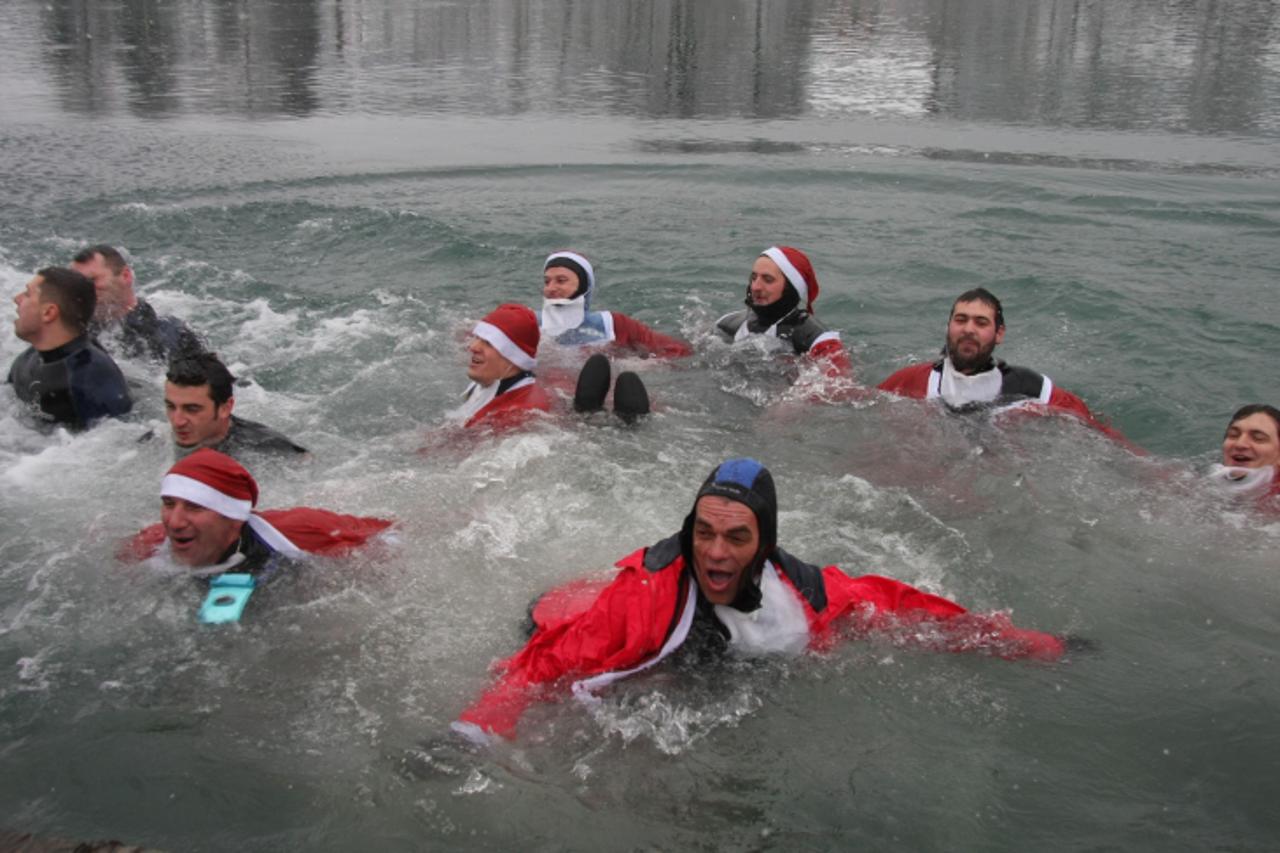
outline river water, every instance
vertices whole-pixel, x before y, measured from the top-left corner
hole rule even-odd
[[[256,466],[265,506],[312,505],[398,518],[396,538],[349,560],[322,562],[260,594],[240,626],[212,629],[194,623],[200,593],[184,577],[114,561],[117,542],[158,517],[157,481],[170,462],[163,408],[157,366],[124,360],[138,400],[134,414],[81,435],[36,432],[8,389],[0,393],[0,827],[74,840],[107,837],[172,850],[664,849],[1263,850],[1280,837],[1275,770],[1280,764],[1280,522],[1219,501],[1199,485],[1231,411],[1245,402],[1279,402],[1280,14],[1271,2],[912,0],[413,2],[409,0],[9,0],[0,10],[0,283],[15,293],[34,271],[99,240],[128,246],[146,298],[202,331],[240,377],[237,412],[271,424],[312,449],[310,462]],[[593,572],[675,530],[709,468],[734,453],[765,460],[779,484],[782,544],[805,559],[898,577],[982,610],[1009,609],[1020,624],[1090,637],[1098,650],[1049,667],[919,651],[882,638],[796,661],[659,671],[623,684],[594,709],[566,700],[534,709],[514,743],[482,755],[449,754],[453,774],[422,757],[487,679],[488,663],[517,649],[526,602],[554,583]],[[951,298],[981,284],[1004,299],[1008,333],[1000,354],[1073,390],[1150,455],[1138,457],[1072,421],[951,418],[911,400],[814,403],[808,376],[757,350],[725,347],[708,330],[738,303],[753,256],[775,242],[808,250],[822,285],[818,317],[842,333],[865,384],[937,352]],[[661,409],[637,428],[562,415],[519,434],[464,443],[432,441],[463,385],[465,331],[499,301],[539,302],[542,257],[569,245],[597,261],[598,303],[692,340],[698,354],[675,364],[628,357]],[[571,372],[581,355],[550,352],[545,366]],[[23,346],[0,334],[6,364]]]

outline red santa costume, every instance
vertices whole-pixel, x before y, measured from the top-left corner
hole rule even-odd
[[[747,307],[721,317],[716,324],[717,330],[729,341],[741,341],[754,334],[766,335],[789,343],[797,355],[806,355],[820,362],[830,377],[852,377],[852,366],[848,355],[841,343],[839,333],[828,329],[814,317],[814,306],[819,294],[819,284],[811,263],[803,251],[787,246],[772,246],[761,254],[771,259],[781,270],[789,286],[782,298],[768,306],[754,306],[748,285]]]
[[[475,325],[472,334],[488,343],[519,370],[516,375],[484,385],[472,382],[464,392],[465,402],[449,416],[463,420],[466,427],[481,426],[502,429],[520,425],[536,411],[550,411],[551,399],[536,382],[533,373],[540,336],[536,315],[528,307],[508,302],[491,312]]]
[[[563,299],[546,298],[538,315],[539,328],[544,335],[564,346],[583,346],[610,344],[662,357],[678,357],[692,355],[692,349],[686,342],[657,332],[640,322],[620,312],[608,311],[590,311],[590,305],[596,283],[593,266],[583,254],[567,250],[551,253],[544,263],[544,271],[554,267],[562,267],[575,273],[579,280],[578,290],[572,297]]]
[[[346,554],[394,524],[391,520],[347,515],[309,507],[255,511],[258,495],[257,481],[237,461],[215,450],[202,448],[179,460],[164,477],[161,484],[161,497],[178,498],[211,510],[227,518],[245,522],[240,541],[233,550],[242,560],[249,555],[258,560],[276,554],[295,559],[312,554],[335,556]],[[164,524],[154,524],[140,531],[122,549],[121,558],[143,560],[167,549]],[[228,566],[210,567],[213,572],[225,570]]]
[[[1001,409],[1045,409],[1069,413],[1080,418],[1093,427],[1128,445],[1123,436],[1096,418],[1079,397],[1056,386],[1050,378],[1027,368],[1011,366],[995,359],[988,368],[971,375],[964,374],[955,369],[949,357],[945,356],[937,361],[915,364],[895,372],[879,385],[879,389],[902,396],[942,401],[953,409],[962,410],[994,403]]]
[[[744,654],[794,654],[826,648],[838,639],[841,624],[864,630],[890,629],[897,624],[911,624],[913,637],[930,636],[938,647],[956,651],[980,650],[1005,658],[1058,659],[1066,647],[1060,637],[1015,627],[1004,614],[972,615],[958,604],[891,579],[874,575],[852,578],[833,565],[821,568],[801,561],[772,544],[776,529],[776,500],[768,470],[754,460],[729,460],[713,471],[697,496],[717,495],[744,503],[757,515],[762,543],[757,574],[732,605],[712,605],[702,596],[689,556],[695,512],[691,512],[680,533],[628,555],[616,565],[622,570],[591,600],[590,585],[573,584],[548,607],[535,609],[535,632],[522,651],[499,664],[499,680],[459,716],[452,728],[472,740],[485,743],[492,735],[511,737],[524,710],[537,696],[536,686],[572,678],[571,691],[581,700],[592,701],[594,692],[619,679],[647,669],[675,652],[689,637],[697,619],[726,636],[727,650]]]

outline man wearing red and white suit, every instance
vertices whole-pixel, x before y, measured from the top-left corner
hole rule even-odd
[[[550,411],[551,399],[535,381],[536,353],[540,338],[537,316],[530,308],[514,303],[504,303],[475,324],[468,347],[470,357],[467,374],[472,381],[464,393],[465,400],[462,406],[450,413],[450,417],[463,420],[466,427],[483,426],[502,428],[518,425],[536,411]]]
[[[994,349],[1004,339],[1005,325],[1001,302],[985,288],[976,288],[960,295],[952,305],[943,356],[936,361],[916,364],[897,371],[877,386],[881,390],[908,397],[940,400],[953,410],[964,411],[990,406],[1025,407],[1041,406],[1051,410],[1073,414],[1092,426],[1123,442],[1122,436],[1095,418],[1081,398],[1057,386],[1046,376],[1024,367],[1015,367],[993,358]]]
[[[345,554],[391,526],[392,520],[341,514],[308,506],[277,510],[256,510],[259,489],[253,477],[239,462],[213,449],[201,448],[172,465],[161,482],[161,523],[143,529],[126,545],[121,557],[141,560],[162,552],[205,577],[232,571],[258,576],[273,573],[281,558],[298,559],[311,554],[334,556]]]
[[[589,702],[604,685],[650,667],[687,645],[747,655],[794,654],[828,647],[838,639],[837,627],[843,623],[862,629],[890,628],[896,624],[911,624],[913,636],[932,635],[940,647],[955,651],[976,650],[1007,658],[1059,659],[1067,648],[1062,637],[1016,628],[1004,614],[972,615],[958,604],[882,576],[850,577],[834,566],[817,567],[794,557],[776,545],[777,503],[772,476],[754,459],[731,459],[718,466],[703,484],[680,532],[619,561],[620,572],[609,584],[586,599],[534,608],[535,632],[522,651],[499,664],[499,680],[462,713],[452,728],[475,743],[512,735],[537,686],[572,678],[572,693]]]

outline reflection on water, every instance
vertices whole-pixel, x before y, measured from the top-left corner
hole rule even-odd
[[[1271,134],[1280,127],[1280,43],[1277,39],[1277,7],[1266,0],[1184,3],[1150,0],[1130,3],[913,0],[756,0],[613,2],[458,0],[424,5],[408,0],[214,0],[193,4],[140,0],[23,0],[0,14],[0,21],[35,43],[62,108],[85,113],[287,115],[318,113],[616,114],[658,117],[941,116],[953,119],[1086,127],[1149,128],[1214,133]]]

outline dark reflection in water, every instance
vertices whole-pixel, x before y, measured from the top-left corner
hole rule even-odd
[[[1122,4],[1076,0],[583,0],[260,0],[211,0],[177,3],[159,0],[20,0],[3,14],[12,38],[31,35],[63,109],[97,115],[125,109],[141,116],[213,113],[254,117],[318,113],[631,115],[666,118],[871,116],[1213,133],[1274,134],[1280,126],[1280,7],[1270,0],[1134,0]],[[33,71],[0,59],[5,75]]]

